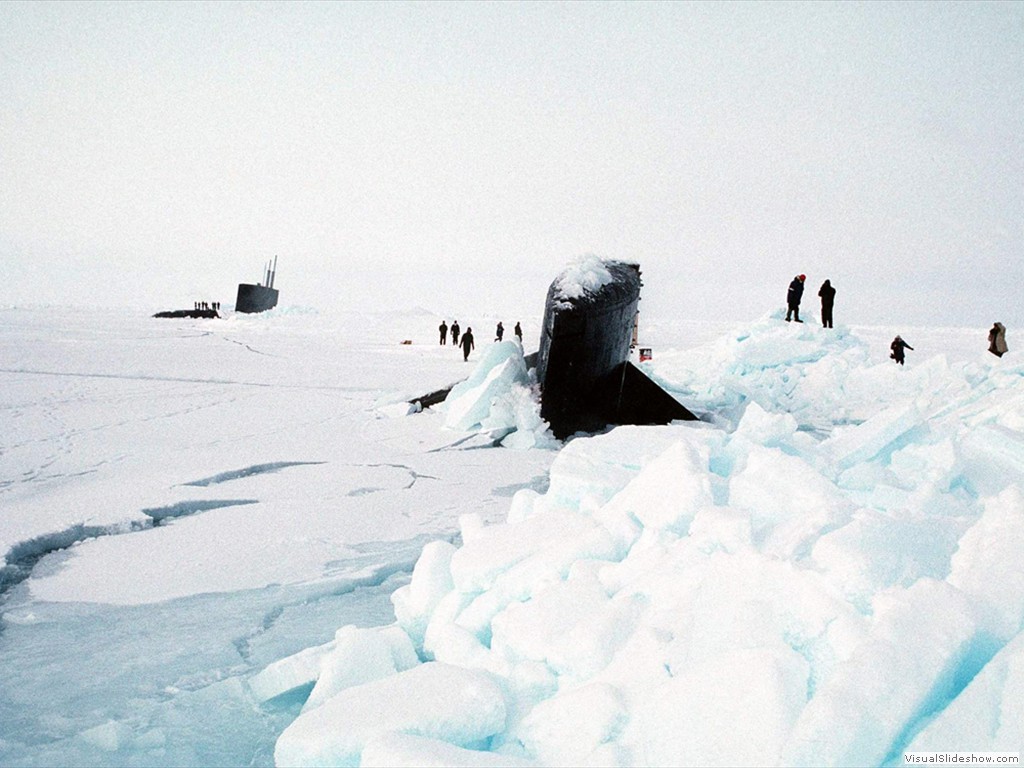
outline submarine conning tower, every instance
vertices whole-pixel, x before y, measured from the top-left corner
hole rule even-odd
[[[273,265],[268,261],[264,274],[264,279],[262,283],[254,284],[239,284],[235,305],[235,311],[245,313],[258,313],[271,309],[277,305],[279,293],[273,286],[276,277],[277,265],[277,256],[274,256]]]
[[[641,288],[639,264],[616,261],[595,261],[570,267],[551,284],[547,294],[537,364],[537,377],[542,389],[542,417],[550,423],[556,434],[570,434],[578,429],[594,429],[607,423],[591,417],[592,410],[585,395],[595,390],[618,367],[627,362]]]
[[[541,388],[541,416],[549,423],[554,436],[563,439],[576,433],[598,431],[610,425],[628,424],[649,425],[697,419],[686,407],[629,361],[641,285],[639,264],[586,258],[573,264],[554,281],[548,291],[537,361],[537,378]]]
[[[544,383],[545,395],[560,377],[571,375],[577,387],[595,382],[628,357],[641,286],[639,264],[609,261],[602,264],[606,273],[604,282],[591,288],[580,281],[577,273],[571,269],[564,272],[552,283],[547,293],[537,365],[538,379]],[[552,358],[558,363],[552,368]]]

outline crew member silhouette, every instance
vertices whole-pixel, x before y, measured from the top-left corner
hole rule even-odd
[[[445,321],[443,319],[438,329],[439,331],[439,345],[446,345],[447,336],[448,332],[448,327]]]
[[[471,327],[468,327],[466,331],[462,336],[461,344],[464,355],[464,361],[468,361],[468,359],[470,352],[474,347],[474,340]]]
[[[833,310],[836,291],[827,278],[819,290],[818,294],[821,299],[821,317],[823,327],[829,328],[833,328]]]
[[[788,307],[786,317],[787,323],[791,318],[797,322],[802,322],[799,317],[799,308],[801,301],[804,288],[805,275],[801,274],[794,278],[789,287],[787,295],[787,303]]]
[[[897,335],[892,342],[890,346],[891,350],[891,359],[895,360],[899,365],[904,365],[905,355],[903,351],[907,349],[911,350],[915,349]]]
[[[1005,328],[1001,322],[995,322],[988,335],[989,343],[988,351],[1000,358],[1008,349],[1005,338]]]
[[[519,322],[517,321],[514,327],[514,333],[521,344],[522,342],[522,330]]]
[[[496,335],[496,341],[501,342],[503,338],[504,329],[502,322],[499,321],[497,324],[495,333]]]
[[[450,329],[453,345],[458,345],[460,336],[460,328],[457,320],[454,320],[452,324]]]

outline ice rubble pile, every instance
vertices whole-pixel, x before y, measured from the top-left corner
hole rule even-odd
[[[425,547],[408,584],[393,595],[397,623],[378,629],[341,628],[334,641],[273,664],[252,680],[253,691],[263,700],[314,683],[302,713],[277,741],[275,759],[279,765],[869,765],[900,761],[904,750],[1018,750],[1024,741],[1024,493],[1024,367],[1008,356],[951,366],[939,357],[910,368],[868,364],[864,345],[847,331],[792,327],[768,317],[730,338],[657,371],[704,403],[732,413],[726,430],[706,424],[624,428],[567,443],[552,464],[548,492],[519,491],[504,524],[485,526],[473,516],[463,518],[461,547],[438,541]]]
[[[444,404],[446,427],[455,430],[487,433],[505,447],[523,449],[538,447],[553,447],[556,443],[546,422],[541,419],[539,403],[533,392],[521,345],[515,341],[503,341],[486,346],[482,356],[469,378],[453,387]]]

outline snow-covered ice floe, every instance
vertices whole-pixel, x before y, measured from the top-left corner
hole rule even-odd
[[[396,623],[375,629],[341,628],[334,642],[279,661],[253,681],[261,699],[303,683],[315,685],[303,711],[278,740],[275,758],[279,765],[879,765],[900,763],[905,750],[1018,751],[1024,743],[1024,568],[1024,367],[1012,358],[979,357],[953,365],[938,356],[907,367],[873,362],[864,341],[848,329],[790,325],[771,315],[686,355],[664,354],[646,370],[712,423],[622,428],[565,443],[551,466],[548,491],[521,490],[512,498],[505,523],[486,525],[476,515],[463,516],[461,544],[427,544],[408,584],[393,593]],[[493,348],[493,357],[449,404],[448,420],[464,430],[492,418],[494,399],[527,382],[512,350]]]
[[[330,641],[340,625],[376,626],[394,620],[389,594],[407,581],[425,543],[457,537],[459,515],[480,512],[490,522],[503,520],[511,494],[523,487],[545,488],[553,451],[477,450],[440,428],[444,415],[434,410],[409,418],[384,418],[375,407],[382,401],[406,400],[426,382],[450,381],[469,370],[454,348],[437,346],[434,315],[274,312],[170,322],[122,310],[45,308],[0,311],[0,563],[0,765],[155,765],[194,766],[271,765],[275,742],[309,694],[309,684],[264,706],[254,706],[255,693],[287,681],[252,677],[284,656]],[[430,343],[400,345],[418,326]]]

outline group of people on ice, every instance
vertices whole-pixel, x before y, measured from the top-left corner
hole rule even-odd
[[[799,316],[799,310],[804,290],[806,275],[800,274],[793,278],[787,293],[787,311],[785,320],[803,323]],[[824,328],[833,328],[833,312],[836,290],[831,284],[830,280],[826,279],[819,290],[818,295],[821,300],[821,320]],[[1007,350],[1005,335],[1005,328],[1001,322],[995,322],[988,335],[989,351],[1000,358]],[[890,343],[890,358],[902,366],[905,362],[905,350],[915,349],[898,335]]]
[[[1000,358],[1007,350],[1007,346],[1005,338],[1005,327],[1001,322],[996,322],[990,330],[988,336],[989,345],[988,351]],[[913,350],[914,348],[901,338],[898,334],[890,345],[891,352],[889,357],[902,366],[905,361],[904,351],[908,349]]]
[[[466,332],[462,332],[457,320],[453,320],[450,327],[443,319],[438,328],[439,332],[439,345],[446,345],[449,332],[454,346],[461,346],[465,361],[467,361],[470,353],[475,347],[475,341],[471,327],[467,327]],[[498,321],[495,332],[495,341],[499,342],[503,340],[504,330],[503,322]],[[522,343],[522,331],[520,323],[517,321],[514,328],[514,333],[520,343]]]

